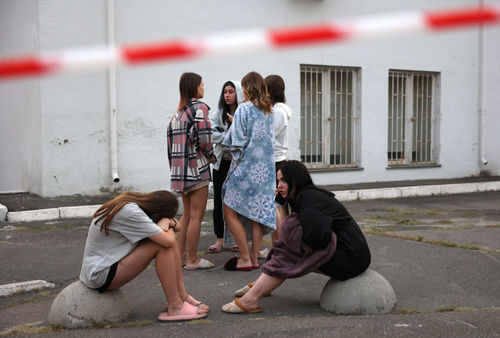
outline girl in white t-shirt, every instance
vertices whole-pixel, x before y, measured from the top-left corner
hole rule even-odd
[[[90,226],[86,242],[80,277],[81,281],[90,288],[96,289],[100,292],[117,290],[140,274],[154,258],[156,266],[156,272],[168,302],[168,308],[166,312],[160,313],[158,319],[162,321],[173,321],[197,319],[207,316],[208,306],[195,299],[186,292],[183,280],[180,256],[174,232],[180,231],[180,223],[174,218],[177,212],[179,203],[175,195],[170,192],[162,190],[145,194],[130,192],[123,193],[112,200],[106,203],[97,210]]]

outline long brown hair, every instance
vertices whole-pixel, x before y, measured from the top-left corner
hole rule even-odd
[[[274,105],[276,103],[280,102],[284,103],[286,102],[285,93],[285,85],[284,81],[282,77],[278,75],[270,75],[265,78],[266,87],[270,96],[271,103]]]
[[[181,75],[179,83],[180,99],[178,109],[179,111],[187,107],[188,103],[191,98],[197,98],[198,92],[198,88],[202,81],[202,77],[195,73],[190,72],[186,72]]]
[[[102,220],[100,231],[105,231],[106,235],[109,234],[109,225],[116,213],[125,205],[132,202],[135,203],[156,223],[162,218],[171,218],[176,215],[179,205],[178,200],[174,194],[168,191],[162,190],[149,193],[127,192],[123,193],[101,206],[94,214],[95,224]]]
[[[243,88],[243,92],[246,100],[251,101],[258,109],[263,111],[265,113],[271,113],[271,109],[272,107],[268,92],[267,93],[266,85],[264,80],[260,74],[256,72],[251,72],[244,76],[241,83]]]

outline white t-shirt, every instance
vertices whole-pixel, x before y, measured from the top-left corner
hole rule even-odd
[[[288,122],[293,112],[290,107],[283,103],[279,102],[274,105],[272,109],[274,117],[275,133],[275,162],[285,161],[288,149]]]
[[[86,242],[82,266],[79,278],[84,284],[93,289],[101,287],[105,283],[109,270],[110,266],[119,261],[129,253],[134,250],[140,240],[157,234],[162,231],[146,214],[136,203],[126,203],[115,215],[109,225],[109,233],[107,236],[104,231],[100,232],[100,221],[97,225],[94,218],[90,226]]]

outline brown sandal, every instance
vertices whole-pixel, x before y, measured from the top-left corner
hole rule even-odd
[[[250,309],[241,304],[241,303],[237,297],[236,299],[229,303],[224,305],[222,308],[222,311],[228,313],[233,313],[237,314],[246,313],[252,314],[250,313],[259,313],[263,310],[259,307],[255,309]]]

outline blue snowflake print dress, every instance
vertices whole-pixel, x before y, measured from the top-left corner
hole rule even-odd
[[[270,229],[265,229],[265,234],[276,228],[276,208],[274,198],[274,194],[276,182],[274,148],[274,116],[269,113],[265,114],[259,110],[250,102],[245,102],[239,105],[234,115],[234,121],[222,144],[230,148],[233,158],[227,177],[222,189],[223,203],[244,217],[262,224]]]

